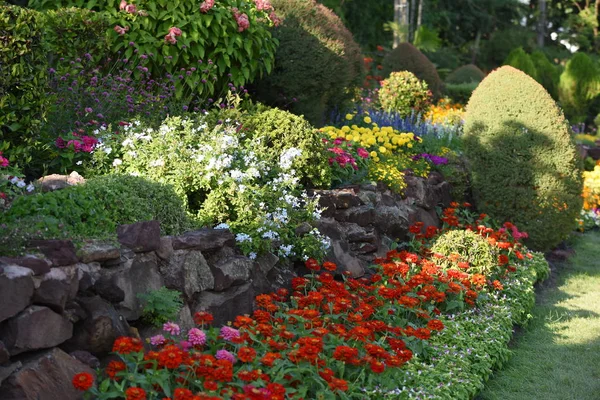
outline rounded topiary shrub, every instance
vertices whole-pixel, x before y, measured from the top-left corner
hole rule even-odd
[[[458,262],[467,262],[469,266],[466,272],[471,273],[477,273],[489,275],[498,267],[496,250],[480,235],[468,230],[451,230],[440,236],[435,242],[431,248],[432,253],[438,253],[448,257],[456,253],[461,257],[455,262],[445,259],[440,262],[440,266],[447,268],[453,268],[458,269]]]
[[[474,92],[467,106],[465,118],[464,151],[470,165],[473,194],[479,209],[500,221],[510,221],[529,234],[528,245],[534,249],[545,250],[555,246],[573,230],[576,218],[582,207],[581,192],[582,187],[580,163],[568,123],[552,98],[541,85],[524,73],[506,65],[487,76]]]
[[[532,60],[530,56],[524,51],[522,47],[519,47],[512,50],[509,54],[504,62],[504,65],[508,65],[522,71],[531,77],[537,80],[537,71],[535,65]]]
[[[284,108],[290,108],[294,113],[303,115],[312,123],[316,125],[323,123],[325,111],[345,101],[348,86],[358,85],[363,66],[360,48],[354,40],[352,35],[340,19],[329,9],[313,0],[273,0],[272,4],[282,20],[281,24],[272,31],[279,44],[275,57],[275,67],[271,74],[256,84],[255,89],[259,98],[263,103]]]
[[[592,59],[585,53],[577,52],[567,63],[565,69],[560,76],[558,90],[559,100],[567,115],[572,123],[581,122],[585,121],[592,101],[600,94],[600,71]]]
[[[418,79],[412,72],[405,71],[399,72],[392,72],[388,78],[381,82],[381,87],[379,91],[379,101],[384,111],[389,112],[396,112],[403,117],[409,116],[413,112],[423,114],[427,112],[431,104],[431,93],[426,82]]]
[[[426,82],[435,99],[441,97],[443,88],[443,84],[434,65],[429,60],[425,55],[410,43],[401,43],[393,50],[387,54],[382,63],[384,70],[384,76],[387,76],[393,72],[402,71],[407,71],[411,72],[418,78]]]
[[[445,82],[448,84],[458,84],[480,82],[485,78],[485,73],[474,64],[469,64],[460,67],[456,69],[448,75]]]
[[[537,50],[532,53],[530,57],[534,64],[537,74],[537,81],[550,93],[553,98],[557,99],[557,86],[560,74],[558,73],[558,69],[547,57],[542,51]]]

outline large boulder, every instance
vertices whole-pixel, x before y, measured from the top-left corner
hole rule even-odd
[[[117,234],[119,243],[135,252],[148,252],[156,250],[160,247],[160,223],[157,220],[151,221],[138,222],[133,224],[121,225],[117,228]]]
[[[254,291],[250,282],[240,286],[235,286],[223,292],[219,292],[205,291],[197,295],[195,305],[193,309],[194,313],[198,311],[210,311],[214,316],[214,323],[216,326],[223,325],[230,321],[234,320],[236,316],[246,314],[251,314],[253,310]]]
[[[34,304],[46,306],[62,314],[67,302],[75,297],[79,287],[78,270],[77,266],[70,266],[68,267],[60,267],[54,268],[48,273],[39,278],[35,278],[40,282],[34,293],[32,301]]]
[[[232,233],[226,229],[213,229],[205,228],[200,230],[189,232],[172,238],[172,246],[174,250],[190,249],[205,252],[214,252],[222,248],[227,246],[231,247],[235,246],[235,239]]]
[[[186,298],[191,299],[194,294],[204,290],[213,289],[215,283],[213,275],[209,266],[203,255],[200,251],[190,250],[175,250],[167,262],[162,262],[159,264],[160,272],[164,279],[165,285],[169,288],[179,290],[184,294]]]
[[[102,262],[110,260],[119,259],[121,254],[119,249],[112,244],[104,242],[96,241],[92,241],[84,244],[79,250],[78,254],[80,258],[82,263],[98,262]]]
[[[75,247],[72,241],[68,240],[33,240],[29,242],[29,247],[34,248],[43,254],[47,259],[51,261],[54,266],[67,266],[75,264],[79,261],[76,255]]]
[[[33,273],[30,269],[17,266],[0,266],[0,322],[1,322],[17,314],[28,306],[34,292],[34,282],[32,277]]]
[[[41,275],[45,274],[49,272],[51,268],[51,264],[48,260],[34,256],[30,255],[25,255],[27,256],[13,258],[11,257],[0,257],[0,266],[9,266],[14,265],[22,267],[28,268],[32,271],[34,275]]]
[[[236,256],[228,259],[222,260],[211,267],[212,273],[214,277],[214,291],[222,291],[232,286],[241,284],[247,282],[250,278],[254,263],[253,261],[246,257],[242,256]]]

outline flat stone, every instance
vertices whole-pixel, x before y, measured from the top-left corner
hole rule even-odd
[[[138,222],[133,224],[121,225],[117,228],[117,232],[118,240],[121,245],[139,253],[142,252],[148,252],[157,250],[160,246],[160,225],[158,221],[150,221]]]
[[[114,304],[119,303],[125,300],[125,293],[122,288],[117,285],[115,277],[111,276],[103,276],[93,285],[93,291],[104,299]]]
[[[214,252],[222,248],[227,246],[231,247],[235,246],[235,237],[228,229],[215,229],[205,228],[200,230],[189,232],[172,238],[172,245],[174,250],[180,250],[184,249],[197,250],[203,252]]]
[[[54,174],[42,177],[35,182],[41,185],[42,192],[48,192],[52,191],[59,190],[72,186],[80,184],[85,183],[85,179],[80,175],[74,171],[69,175],[64,175]]]
[[[344,222],[353,223],[357,224],[361,226],[367,226],[373,223],[375,216],[375,212],[374,208],[370,205],[364,205],[362,206],[355,207],[345,210],[337,211],[335,215],[335,219],[340,222]]]
[[[76,252],[73,242],[69,240],[33,240],[29,242],[29,246],[38,250],[55,266],[67,266],[75,264],[79,261]]]
[[[34,292],[34,282],[32,277],[33,272],[28,268],[17,266],[5,266],[0,268],[0,322],[16,315],[23,310],[29,305]]]
[[[348,225],[343,227],[346,229],[346,237],[349,242],[360,242],[377,243],[378,239],[376,234],[373,229],[367,229],[359,226],[355,224],[346,224]]]
[[[75,297],[79,287],[78,270],[77,266],[71,266],[67,267],[60,267],[54,268],[48,273],[35,280],[39,280],[39,285],[36,289],[32,301],[34,304],[47,306],[57,312],[62,313],[67,302]]]
[[[266,253],[257,257],[256,262],[261,272],[266,275],[276,266],[279,261],[279,257],[272,253]]]
[[[345,242],[334,241],[330,249],[327,259],[334,262],[338,266],[338,270],[343,272],[348,270],[353,278],[358,278],[364,276],[365,270],[363,263],[357,258],[350,255],[347,246]]]
[[[211,312],[214,316],[214,325],[219,326],[224,325],[228,322],[234,320],[237,315],[250,314],[253,312],[253,307],[254,291],[250,282],[243,285],[232,287],[224,292],[218,292],[204,291],[198,295],[193,309],[194,313],[201,310]]]
[[[232,286],[241,284],[245,282],[249,281],[254,262],[246,257],[242,256],[237,256],[226,260],[222,260],[210,268],[214,277],[214,291],[222,291]]]
[[[343,226],[336,220],[332,218],[322,218],[314,222],[314,223],[319,232],[324,235],[334,240],[340,240],[345,239],[345,230]]]
[[[214,288],[215,280],[210,268],[201,251],[192,250],[175,250],[168,262],[161,262],[159,265],[159,270],[164,280],[166,286],[171,289],[175,289],[181,291],[187,299],[191,299],[193,295],[201,291]]]
[[[100,367],[100,362],[98,358],[93,355],[89,352],[81,350],[76,350],[69,353],[70,356],[85,364],[91,368],[96,369]]]
[[[83,245],[78,253],[82,263],[101,262],[120,258],[121,253],[119,249],[114,245],[110,243],[96,241],[88,242]]]
[[[339,189],[334,191],[333,197],[333,201],[335,205],[336,209],[346,209],[363,205],[363,202],[353,189]]]
[[[12,258],[10,257],[0,257],[0,264],[5,265],[15,265],[23,267],[28,268],[32,271],[34,275],[42,275],[46,273],[50,272],[51,266],[50,262],[44,259],[39,258],[34,256],[25,256],[23,257]]]
[[[86,263],[88,264],[80,263],[76,265],[78,271],[79,287],[79,291],[85,291],[92,287],[100,277],[101,271],[101,265],[97,262]]]
[[[0,336],[9,350],[11,356],[25,352],[53,347],[58,345],[71,338],[73,331],[73,325],[64,317],[45,307],[33,305],[27,308],[16,316],[8,320],[0,329]]]
[[[160,245],[158,249],[157,248],[156,253],[160,259],[164,260],[168,260],[172,255],[174,251],[172,243],[172,238],[168,236],[165,236],[160,238]]]
[[[2,341],[0,339],[0,365],[7,363],[9,361],[10,355],[7,348],[6,347]]]
[[[0,391],[3,400],[77,400],[83,398],[83,393],[72,386],[72,379],[77,373],[86,372],[95,376],[94,372],[90,367],[57,348],[48,351],[24,361],[22,367],[15,372],[1,384]]]
[[[385,234],[395,239],[400,240],[405,238],[408,232],[408,207],[404,206],[390,207],[388,206],[378,205],[375,210],[374,226],[375,226],[378,232]]]

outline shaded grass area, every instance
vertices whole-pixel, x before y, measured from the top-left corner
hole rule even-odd
[[[600,233],[592,232],[572,238],[572,244],[576,253],[568,262],[553,265],[553,277],[540,288],[532,319],[517,337],[512,346],[513,355],[504,368],[493,375],[488,382],[485,389],[476,399],[483,400],[505,400],[538,399],[542,400],[600,399]]]

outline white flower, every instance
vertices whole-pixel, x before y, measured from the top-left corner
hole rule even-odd
[[[131,176],[138,177],[140,176],[140,173],[136,171],[137,172],[134,172],[130,173]]]
[[[252,242],[252,238],[247,234],[243,233],[240,233],[236,235],[236,241],[242,243],[248,241]]]
[[[217,225],[212,229],[217,229],[215,230],[222,229],[229,229],[229,225],[225,223],[221,223]]]
[[[22,180],[20,180],[16,183],[17,187],[22,188],[26,186],[26,183]]]
[[[291,254],[292,254],[293,245],[289,244],[291,245],[282,245],[279,250],[280,250],[280,254],[281,254],[284,256],[288,256]]]
[[[118,159],[114,159],[112,164],[115,168],[116,167],[122,164],[122,160],[117,158]]]
[[[255,260],[257,258],[257,254],[255,252],[251,252],[248,256],[250,259]]]
[[[133,151],[128,151],[127,154],[133,158],[136,158],[137,156],[137,152]]]
[[[18,177],[14,177],[9,181],[13,184],[17,184],[17,181],[18,183],[20,179]]]
[[[155,160],[149,163],[149,166],[154,167],[161,167],[165,165],[165,164],[164,160],[160,159],[156,160]]]
[[[106,147],[102,149],[104,150],[103,151],[108,155],[112,152],[112,148],[110,147]]]
[[[77,161],[76,164],[77,165],[82,165],[83,163],[83,161],[79,160],[81,161]]]
[[[31,192],[35,190],[35,188],[33,184],[29,184],[26,188],[27,193],[28,192]]]
[[[291,167],[294,160],[296,158],[302,154],[301,150],[297,148],[290,148],[285,151],[280,155],[280,159],[279,163],[280,167],[284,170],[288,170]]]
[[[268,231],[263,234],[262,237],[266,239],[275,239],[279,237],[279,234],[276,232],[272,231]]]
[[[122,146],[125,147],[129,147],[134,148],[133,140],[130,137],[122,142]]]

